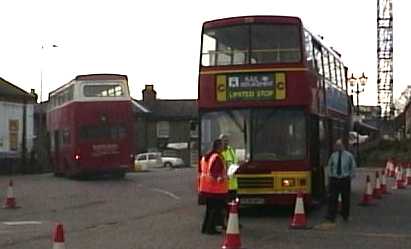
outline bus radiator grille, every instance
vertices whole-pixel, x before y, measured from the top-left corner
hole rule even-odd
[[[274,186],[274,179],[271,177],[249,177],[245,178],[239,178],[237,179],[239,188],[247,189],[254,188],[273,188]]]

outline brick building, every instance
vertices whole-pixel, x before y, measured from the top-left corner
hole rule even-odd
[[[197,161],[198,153],[197,147],[198,131],[198,118],[197,101],[194,99],[170,100],[172,99],[157,99],[157,95],[153,85],[146,85],[142,93],[142,100],[133,100],[135,115],[135,131],[136,152],[139,153],[150,151],[159,151],[169,155],[175,155],[181,157],[187,165],[190,164],[194,165]]]

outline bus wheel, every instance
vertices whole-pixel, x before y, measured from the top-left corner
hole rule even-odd
[[[53,171],[54,176],[59,177],[61,177],[65,175],[63,173],[54,171],[54,173]]]
[[[122,171],[118,171],[113,173],[112,174],[114,178],[123,179],[125,176],[126,172]]]
[[[173,167],[172,163],[168,162],[166,162],[165,164],[164,162],[164,167],[168,167],[173,168]]]

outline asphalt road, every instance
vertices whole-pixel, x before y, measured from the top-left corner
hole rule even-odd
[[[195,184],[195,168],[171,169],[153,169],[149,172],[129,173],[125,179],[98,178],[80,181],[54,177],[50,174],[17,176],[13,176],[15,196],[19,209],[0,209],[0,249],[19,249],[26,248],[37,249],[52,248],[52,230],[56,223],[62,223],[65,230],[65,245],[67,249],[140,249],[178,249],[214,249],[221,248],[224,239],[222,235],[202,235],[199,231],[205,208],[196,204]],[[365,183],[365,175],[375,171],[361,169],[353,183],[352,208],[352,220],[346,224],[338,219],[336,227],[324,229],[317,228],[322,224],[325,211],[324,207],[307,212],[308,223],[315,228],[307,230],[290,230],[288,226],[293,210],[273,208],[260,209],[248,208],[241,211],[240,221],[243,225],[240,235],[243,247],[249,249],[257,248],[261,249],[272,248],[303,249],[307,248],[382,249],[411,248],[411,189],[390,191],[394,194],[384,196],[374,207],[361,207],[357,205],[363,194]],[[9,176],[0,176],[0,191],[3,199],[6,192]]]

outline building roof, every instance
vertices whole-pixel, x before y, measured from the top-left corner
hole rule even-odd
[[[35,98],[37,98],[35,96],[31,94],[26,92],[20,88],[4,79],[0,77],[0,99],[8,101],[23,101],[25,97],[27,99],[25,100],[36,102]]]
[[[157,99],[149,102],[140,100],[135,100],[139,105],[150,112],[151,117],[158,119],[196,119],[198,116],[197,104],[197,100],[193,99],[177,100],[165,100]],[[140,107],[140,112],[144,112]]]

